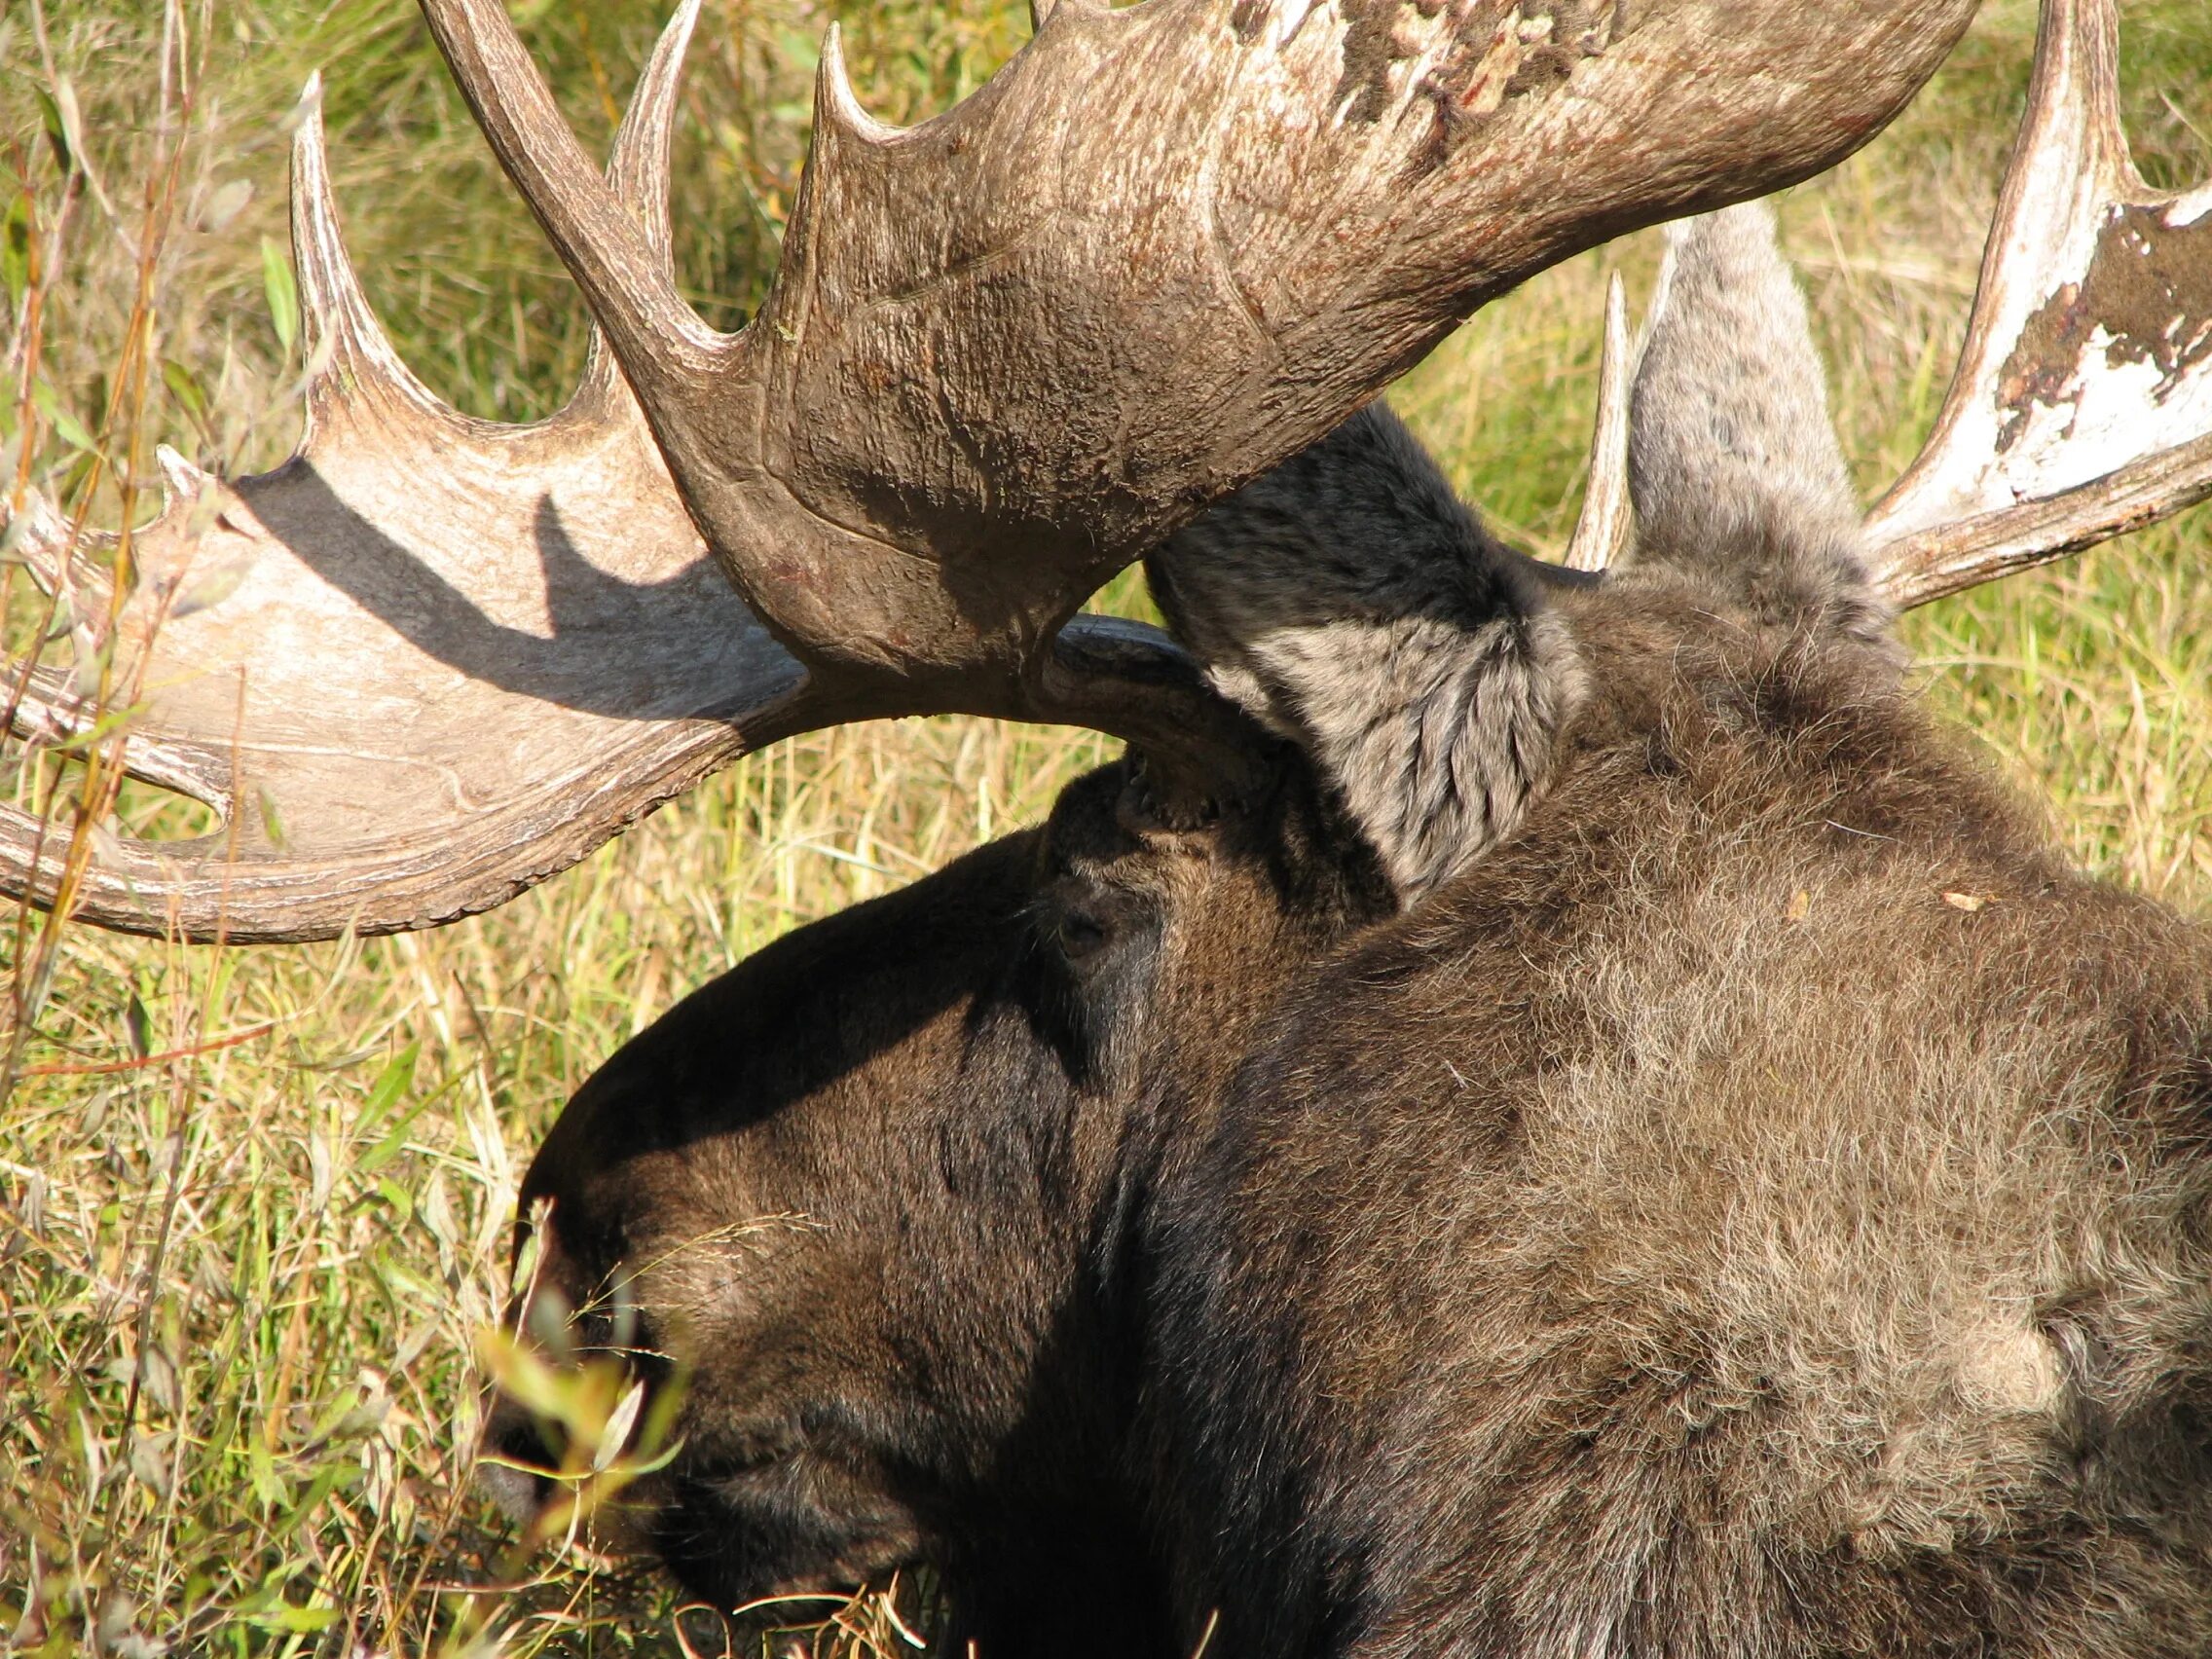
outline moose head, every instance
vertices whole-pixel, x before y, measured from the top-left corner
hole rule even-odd
[[[496,6],[424,0],[490,140],[568,261],[608,341],[570,410],[521,432],[460,422],[407,378],[376,333],[340,254],[312,123],[300,139],[296,241],[319,370],[301,456],[274,474],[224,485],[179,465],[122,624],[154,694],[120,761],[233,814],[234,833],[197,863],[115,842],[73,864],[0,821],[11,882],[112,925],[257,939],[423,925],[498,902],[739,749],[827,721],[945,708],[1086,723],[1129,739],[1129,756],[1070,787],[1045,824],[763,950],[636,1038],[571,1101],[528,1176],[535,1317],[676,1400],[673,1453],[604,1518],[719,1604],[935,1562],[983,1653],[1871,1652],[2199,1651],[2211,1637],[2212,1448],[2191,1426],[2212,1374],[2200,1118],[2212,1101],[2212,943],[2167,914],[2082,883],[1913,707],[1889,632],[1894,609],[2082,546],[2212,492],[2203,206],[2135,180],[2113,113],[2110,8],[2054,0],[1960,371],[1929,450],[1866,520],[1855,510],[1794,286],[1756,206],[1682,226],[1635,364],[1615,325],[1589,507],[1566,568],[1502,547],[1370,395],[1473,304],[1592,240],[1798,178],[1863,140],[1941,57],[1969,7],[1744,8],[1716,34],[1694,8],[1061,6],[983,93],[906,134],[872,125],[825,51],[816,147],[772,299],[743,335],[712,336],[672,291],[661,191],[682,14],[647,72],[605,186],[588,170]],[[491,1429],[516,1508],[559,1501],[563,1449],[513,1404]],[[409,753],[291,681],[262,630],[322,621],[317,681],[350,676]],[[1072,616],[1086,592],[1143,555],[1168,633]],[[63,678],[33,665],[22,725],[76,730]],[[232,596],[185,615],[172,601],[204,560],[240,565]],[[256,790],[284,801],[282,844],[237,827]],[[55,582],[99,580],[33,512]],[[429,821],[395,832],[381,805],[407,777]]]

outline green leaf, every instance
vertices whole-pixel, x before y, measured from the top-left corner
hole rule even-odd
[[[0,217],[0,285],[5,285],[10,311],[20,304],[30,280],[31,227],[31,195],[26,189],[17,194],[4,217]]]
[[[55,75],[53,84],[53,103],[67,154],[81,169],[82,163],[74,160],[81,157],[83,151],[82,119],[72,81],[67,75]]]
[[[370,1133],[411,1086],[420,1051],[420,1042],[408,1045],[389,1058],[370,1087],[355,1125],[356,1133]]]
[[[327,1630],[343,1616],[341,1609],[332,1605],[310,1606],[294,1606],[286,1604],[266,1613],[251,1616],[251,1621],[262,1628],[292,1634],[313,1634]]]
[[[34,96],[40,108],[43,127],[57,163],[65,174],[74,170],[75,161],[69,137],[69,125],[64,119],[61,107],[51,91],[43,86],[33,87]]]
[[[391,1161],[405,1146],[408,1133],[423,1108],[420,1104],[416,1110],[407,1114],[397,1123],[366,1153],[356,1162],[355,1167],[358,1173],[366,1175],[374,1173]]]
[[[74,449],[89,454],[98,454],[97,442],[69,410],[62,406],[53,387],[43,381],[36,381],[32,388],[33,402],[47,419],[56,436]]]
[[[374,1174],[403,1150],[414,1124],[434,1104],[453,1089],[464,1074],[457,1073],[444,1084],[421,1097],[387,1130],[377,1144],[354,1162],[354,1169],[361,1174]],[[412,1213],[412,1200],[408,1199],[407,1210]]]
[[[296,342],[299,320],[299,302],[294,275],[288,258],[273,239],[264,236],[261,242],[265,293],[274,328],[283,350],[288,357]]]
[[[375,1191],[395,1214],[400,1225],[404,1226],[412,1221],[415,1209],[414,1197],[389,1177],[379,1177]]]
[[[331,1493],[343,1485],[349,1489],[358,1481],[362,1471],[358,1464],[346,1464],[333,1460],[327,1460],[318,1466],[311,1481],[277,1528],[278,1531],[286,1531],[311,1517]]]
[[[205,429],[208,417],[208,403],[204,391],[188,367],[173,360],[165,360],[162,367],[162,376],[164,383],[180,407],[198,427]]]
[[[253,1494],[266,1509],[277,1509],[291,1505],[293,1494],[289,1483],[276,1471],[273,1456],[257,1435],[248,1438],[248,1482]]]

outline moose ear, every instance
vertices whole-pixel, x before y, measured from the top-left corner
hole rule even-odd
[[[1404,425],[1378,404],[1231,497],[1171,539],[1146,563],[1153,591],[1176,635],[1205,665],[1215,687],[1305,750],[1374,847],[1404,903],[1449,878],[1514,827],[1545,775],[1555,732],[1579,694],[1579,665],[1565,625],[1547,611],[1533,563],[1491,540]]]
[[[1803,296],[1777,244],[1773,215],[1764,203],[1751,203],[1674,224],[1632,394],[1628,462],[1637,535],[1627,565],[1668,565],[1718,583],[1727,598],[1776,620],[1818,618],[1873,643],[1886,641],[1892,617],[1871,587],[1862,548],[1862,520],[1829,417],[1824,374],[1813,345]]]

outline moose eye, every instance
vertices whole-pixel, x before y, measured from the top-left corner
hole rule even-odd
[[[1054,931],[1055,940],[1062,954],[1071,962],[1080,962],[1092,955],[1108,941],[1108,930],[1097,918],[1079,912],[1069,912],[1061,914]]]

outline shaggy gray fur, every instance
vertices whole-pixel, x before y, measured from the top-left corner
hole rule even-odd
[[[1579,694],[1578,661],[1524,559],[1491,540],[1401,423],[1378,405],[1215,507],[1147,562],[1154,592],[1179,637],[1205,662],[1216,687],[1306,750],[1375,848],[1402,901],[1409,903],[1457,872],[1515,827],[1530,799],[1556,731]]]
[[[1728,598],[1777,621],[1817,612],[1869,644],[1884,637],[1891,618],[1868,585],[1858,506],[1829,418],[1824,374],[1811,340],[1804,299],[1776,243],[1772,212],[1755,202],[1670,226],[1669,254],[1633,391],[1629,467],[1637,529],[1632,562],[1696,571],[1724,584]]]

